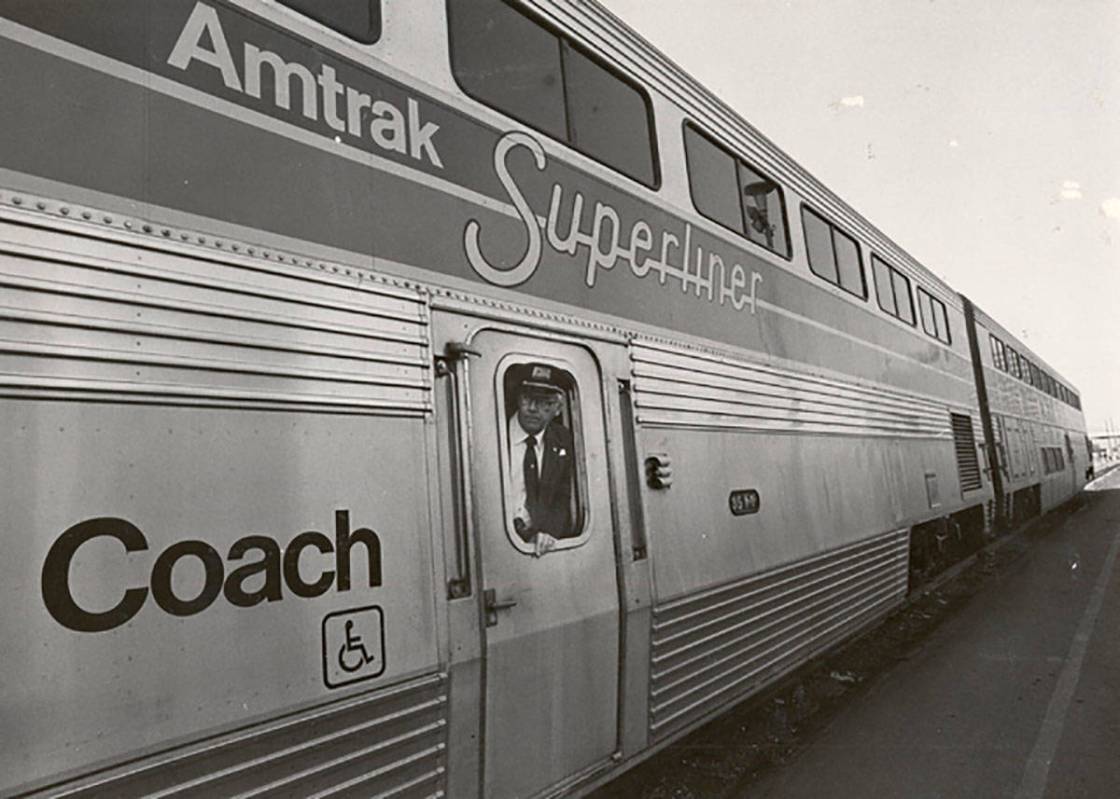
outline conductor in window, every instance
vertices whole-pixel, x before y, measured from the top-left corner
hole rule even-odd
[[[574,535],[572,514],[573,456],[572,434],[558,418],[564,404],[564,390],[558,380],[558,370],[545,364],[533,363],[518,367],[514,390],[516,406],[508,421],[514,529],[524,542],[533,545],[533,555],[539,557],[555,548],[557,540]]]

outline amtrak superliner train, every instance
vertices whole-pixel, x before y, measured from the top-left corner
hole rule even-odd
[[[938,279],[751,126],[592,0],[0,0],[0,455],[2,463],[0,794],[20,796],[242,796],[524,797],[582,794],[892,612],[925,580],[1016,524],[1064,503],[1085,485],[1090,461],[1079,396],[1069,382],[982,309]]]

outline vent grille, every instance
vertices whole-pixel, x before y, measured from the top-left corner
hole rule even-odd
[[[634,341],[631,346],[634,395],[638,422],[643,425],[711,429],[743,429],[764,432],[788,432],[902,438],[946,438],[944,406],[913,394],[812,375],[802,372],[645,341]]]
[[[981,474],[971,418],[966,415],[951,413],[950,418],[959,477],[962,491],[976,490],[982,487]]]
[[[348,275],[229,253],[214,253],[168,242],[166,251],[11,224],[0,219],[0,394],[21,397],[366,414],[422,415],[430,410],[429,330],[426,304],[418,292],[374,283],[353,272]]]
[[[311,797],[390,796],[399,799],[443,796],[445,791],[447,698],[443,675],[436,675],[404,685],[351,699],[142,760],[116,770],[36,795],[82,799],[98,796],[190,798],[217,797]]]
[[[657,739],[757,690],[884,614],[904,598],[907,587],[908,530],[899,530],[668,602],[654,609],[651,696],[651,733]]]

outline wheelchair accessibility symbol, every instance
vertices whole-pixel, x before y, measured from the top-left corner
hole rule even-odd
[[[330,689],[378,676],[385,670],[383,612],[379,605],[330,613],[323,620],[322,632],[323,672],[325,683]]]

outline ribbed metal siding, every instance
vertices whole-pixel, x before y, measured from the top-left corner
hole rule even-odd
[[[904,599],[907,587],[908,530],[900,530],[662,604],[654,609],[651,676],[651,734],[658,738],[709,712],[754,691],[857,629]]]
[[[278,264],[236,255],[170,247],[165,251],[0,221],[0,393],[9,396],[374,413],[423,413],[431,407],[427,309],[418,293],[381,285],[291,263]]]
[[[337,703],[142,760],[124,768],[31,795],[79,798],[109,796],[125,799],[133,797],[206,797],[395,797],[439,797],[445,794],[447,700],[444,675],[435,675],[413,683]]]
[[[950,413],[950,421],[953,435],[954,447],[960,482],[962,491],[975,490],[982,487],[981,474],[971,418],[966,415]]]
[[[917,396],[878,387],[873,388],[799,373],[795,371],[646,342],[633,342],[631,349],[634,397],[640,423],[651,425],[744,429],[769,431],[922,438],[949,438],[943,406]]]

